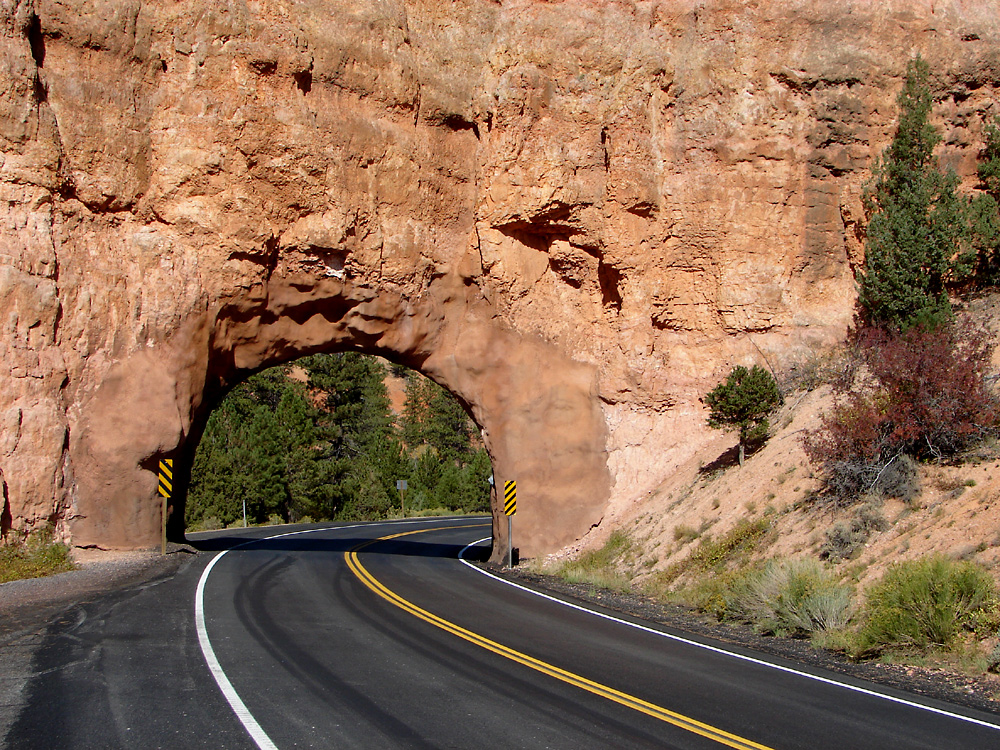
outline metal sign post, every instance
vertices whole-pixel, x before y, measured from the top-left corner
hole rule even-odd
[[[507,567],[511,570],[513,566],[512,549],[512,518],[516,513],[516,480],[507,480],[504,486],[504,511],[508,521],[508,546]]]
[[[159,460],[158,491],[161,496],[162,500],[161,506],[162,510],[161,537],[161,554],[166,554],[166,532],[167,524],[168,502],[172,494],[173,472],[173,460],[169,458]]]
[[[400,494],[401,502],[401,515],[405,516],[405,505],[404,494],[408,486],[407,480],[396,480],[396,487]]]

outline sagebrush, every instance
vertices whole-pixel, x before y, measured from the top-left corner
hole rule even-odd
[[[731,580],[725,592],[721,594],[725,604],[724,617],[750,623],[760,632],[781,635],[800,635],[841,628],[848,623],[853,593],[851,587],[838,581],[836,577],[815,560],[804,558],[788,560],[772,560]]]
[[[887,650],[925,650],[932,647],[947,648],[953,646],[963,632],[978,632],[982,635],[995,631],[997,625],[998,605],[996,584],[990,574],[981,566],[970,561],[954,561],[939,555],[893,564],[878,582],[868,589],[859,632],[859,644],[861,653],[872,654]]]

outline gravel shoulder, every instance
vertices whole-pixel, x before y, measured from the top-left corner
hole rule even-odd
[[[491,573],[534,589],[550,593],[692,634],[711,638],[736,647],[742,647],[790,661],[933,699],[994,714],[1000,722],[1000,677],[991,675],[969,676],[943,669],[871,662],[853,662],[842,655],[812,647],[808,640],[762,636],[747,626],[719,622],[711,617],[679,605],[665,604],[648,597],[632,593],[622,593],[599,589],[589,584],[574,584],[554,576],[488,566]]]
[[[170,544],[166,555],[151,551],[120,551],[78,550],[73,554],[79,569],[46,577],[20,580],[0,584],[0,648],[23,633],[43,626],[65,609],[106,593],[172,574],[186,561],[194,557],[197,551],[186,545]]]
[[[0,584],[0,748],[5,746],[4,739],[27,699],[25,688],[34,672],[34,654],[43,644],[51,624],[61,617],[70,615],[72,609],[100,597],[152,582],[172,575],[196,557],[196,551],[187,545],[168,545],[168,555],[162,555],[158,552],[112,552],[82,549],[74,555],[80,567],[76,570],[41,578],[21,580]]]

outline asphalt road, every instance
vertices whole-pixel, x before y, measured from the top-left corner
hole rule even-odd
[[[490,533],[485,520],[429,519],[287,533],[286,529],[254,529],[199,537],[204,553],[172,577],[75,608],[51,626],[36,656],[26,705],[6,739],[9,748],[722,748],[1000,748],[999,717],[920,700],[913,696],[835,677],[740,651],[734,656],[710,642],[655,628],[642,629],[550,600],[490,577],[457,559],[465,545]]]

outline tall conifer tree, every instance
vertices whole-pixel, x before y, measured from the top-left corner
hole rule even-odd
[[[968,229],[963,206],[955,191],[958,181],[953,173],[942,174],[937,170],[934,150],[941,138],[929,121],[932,106],[928,64],[918,56],[909,62],[904,86],[898,98],[899,118],[894,139],[875,165],[873,179],[865,191],[865,205],[870,218],[867,232],[865,265],[860,279],[859,304],[867,324],[892,330],[905,330],[917,325],[933,327],[952,318],[946,286],[971,272],[972,258],[968,249]]]

